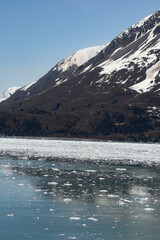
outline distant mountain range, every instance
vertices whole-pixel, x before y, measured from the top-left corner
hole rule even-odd
[[[20,87],[11,87],[9,88],[5,91],[2,93],[0,93],[0,102],[1,102],[7,99],[17,91]]]
[[[89,48],[78,51],[71,56],[62,60],[44,76],[36,82],[19,89],[9,98],[0,104],[0,134],[11,135],[66,137],[78,137],[128,141],[160,141],[160,9],[158,11],[130,27],[115,38],[108,44],[96,47]]]

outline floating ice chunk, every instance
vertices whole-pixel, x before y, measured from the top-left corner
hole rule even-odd
[[[145,204],[148,200],[148,198],[140,198],[140,201],[138,201],[142,204]]]
[[[65,202],[69,202],[73,201],[69,198],[67,198],[62,200]]]
[[[72,186],[72,184],[70,183],[66,183],[62,186]]]
[[[152,208],[146,207],[148,208],[144,208],[145,211],[154,211],[156,209]]]
[[[86,227],[88,225],[86,224],[82,224],[83,227]]]
[[[82,219],[79,217],[70,217],[70,220],[77,220],[75,221]]]
[[[91,217],[87,219],[89,220],[97,222],[98,220],[98,219]]]
[[[57,171],[58,171],[60,170],[56,168],[52,168],[52,170]]]
[[[109,191],[107,190],[100,190],[101,193],[105,193]]]
[[[120,205],[125,205],[125,202],[121,200],[117,203]]]
[[[48,182],[48,185],[57,185],[59,183],[55,182]]]
[[[127,203],[129,203],[133,202],[133,201],[126,199],[120,199],[123,201]]]
[[[102,181],[106,179],[101,177],[98,179]]]
[[[118,198],[119,196],[120,195],[108,194],[108,198]]]
[[[86,172],[92,172],[90,173],[94,172],[93,173],[98,171],[96,170],[86,170]]]
[[[128,169],[124,168],[116,168],[116,171],[126,171]]]
[[[50,212],[53,212],[55,210],[53,209],[49,209]]]
[[[140,197],[145,197],[146,195],[146,197],[150,195],[147,188],[142,186],[138,186],[137,185],[133,186],[129,191],[129,194],[136,196],[137,196],[136,199],[136,200],[140,200]]]

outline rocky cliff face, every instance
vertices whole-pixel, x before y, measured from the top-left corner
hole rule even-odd
[[[10,132],[6,130],[8,127],[1,127],[1,133],[7,134],[26,135],[60,136],[77,137],[100,138],[117,140],[148,141],[160,141],[160,10],[154,14],[149,16],[126,30],[119,35],[108,44],[94,48],[86,49],[82,50],[63,60],[54,67],[43,77],[39,81],[22,88],[1,105],[1,119],[5,116],[14,117],[18,121],[17,125],[10,119]],[[17,126],[19,122],[19,129]]]

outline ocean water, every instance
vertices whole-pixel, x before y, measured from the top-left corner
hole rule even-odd
[[[95,240],[160,240],[160,234],[160,144],[144,144],[122,143],[82,141],[55,140],[41,139],[28,139],[0,138],[0,232],[2,240],[27,240],[31,239],[36,240],[66,240],[70,239]]]

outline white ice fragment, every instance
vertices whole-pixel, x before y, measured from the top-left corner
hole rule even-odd
[[[89,220],[97,222],[98,220],[98,219],[91,217],[87,219]]]
[[[108,198],[118,198],[119,196],[120,195],[108,194]]]
[[[119,200],[118,204],[121,205],[125,205],[125,202],[124,202],[120,200]]]
[[[146,207],[148,208],[144,208],[145,211],[154,211],[156,209],[152,208]]]
[[[143,204],[147,202],[148,201],[148,197],[146,198],[140,198],[140,203]]]
[[[53,209],[49,209],[50,212],[53,212],[55,210]]]
[[[62,186],[72,186],[72,184],[70,183],[66,183]]]
[[[7,217],[14,217],[14,214],[12,213],[8,214],[7,213]]]
[[[55,182],[48,182],[48,185],[57,185],[59,183]]]
[[[107,190],[100,190],[101,193],[105,193],[109,191]]]
[[[82,219],[79,217],[70,217],[70,220],[77,220],[75,221]]]
[[[67,198],[62,200],[65,202],[71,202],[73,200],[69,198]]]
[[[83,227],[86,227],[88,225],[86,224],[82,224]]]
[[[58,171],[60,170],[56,168],[52,168],[52,170],[57,171]]]
[[[129,189],[129,194],[136,196],[136,198],[135,199],[139,201],[141,200],[141,197],[148,197],[150,195],[147,188],[146,187],[138,186],[134,185],[136,186],[131,187],[130,191]]]
[[[86,172],[88,172],[93,173],[98,171],[96,170],[86,170]]]
[[[100,177],[100,178],[98,179],[102,181],[106,179],[102,177]]]
[[[116,168],[116,171],[126,171],[128,169],[124,168]]]

